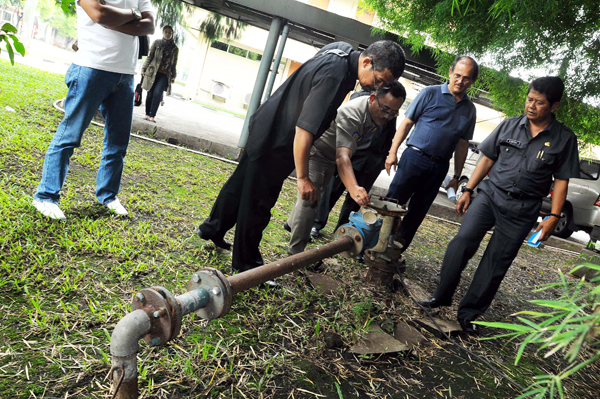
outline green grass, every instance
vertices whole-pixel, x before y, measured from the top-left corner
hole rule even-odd
[[[194,272],[210,265],[230,274],[230,255],[195,237],[192,229],[207,216],[220,188],[234,168],[228,164],[143,141],[131,140],[119,197],[132,216],[123,220],[112,216],[95,200],[95,174],[100,158],[103,130],[92,126],[85,133],[82,146],[75,151],[60,203],[68,221],[50,221],[37,214],[30,203],[41,174],[44,153],[62,117],[51,105],[67,91],[60,76],[0,61],[0,284],[0,398],[61,397],[106,398],[110,383],[104,379],[110,368],[109,339],[114,326],[129,310],[135,292],[159,284],[179,296]],[[142,341],[138,355],[140,395],[147,398],[229,397],[242,398],[315,398],[311,392],[330,398],[447,397],[449,385],[455,398],[514,397],[516,392],[504,383],[497,387],[493,373],[476,363],[468,362],[447,349],[445,343],[429,335],[425,344],[408,356],[356,358],[343,350],[326,349],[323,339],[324,332],[339,334],[347,345],[355,344],[371,321],[384,324],[389,320],[405,320],[420,316],[404,296],[363,284],[358,276],[365,269],[351,260],[337,258],[326,260],[326,273],[342,282],[342,289],[327,297],[310,288],[302,274],[294,273],[281,278],[281,291],[252,290],[236,295],[231,312],[224,317],[207,323],[192,315],[185,317],[179,337],[165,347],[151,349]],[[408,259],[410,275],[430,289],[449,235],[456,233],[456,227],[427,220]],[[267,262],[286,256],[288,234],[280,228],[295,200],[295,185],[289,181],[284,187],[260,247]],[[473,350],[509,357],[515,346],[486,341],[484,348],[477,341],[468,343]],[[523,372],[506,368],[514,378],[528,383],[536,369],[532,365]],[[6,105],[16,109],[15,113],[3,110]],[[527,354],[531,365],[536,354]],[[445,235],[435,234],[435,228],[443,230]],[[316,245],[332,238],[329,234]]]

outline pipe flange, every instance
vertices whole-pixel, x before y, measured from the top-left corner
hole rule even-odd
[[[196,312],[198,316],[206,320],[211,320],[222,317],[231,310],[232,298],[232,291],[230,283],[224,275],[219,270],[212,268],[206,268],[193,274],[187,285],[188,292],[201,288],[205,289],[210,294],[210,299],[207,305]]]
[[[335,231],[334,236],[335,240],[338,240],[345,236],[350,236],[354,243],[354,247],[340,254],[346,257],[351,258],[356,256],[362,252],[364,247],[364,241],[362,235],[358,229],[350,225],[343,225]]]
[[[151,346],[157,346],[164,345],[173,338],[173,332],[178,329],[176,325],[178,324],[180,329],[181,317],[181,311],[179,306],[172,306],[170,302],[167,298],[173,294],[165,295],[166,289],[159,287],[153,287],[144,289],[137,293],[134,297],[132,305],[133,310],[143,309],[149,316],[151,323],[151,328],[149,333],[142,338]],[[179,311],[179,318],[177,316]]]
[[[155,286],[150,288],[155,290],[162,296],[166,299],[168,306],[169,311],[171,315],[172,327],[171,332],[171,336],[168,340],[172,340],[177,337],[180,332],[181,328],[183,315],[181,307],[175,296],[169,291],[165,288],[159,286]]]
[[[407,209],[406,209],[398,203],[398,201],[392,198],[382,197],[374,198],[373,195],[370,199],[370,203],[364,207],[375,210],[380,216],[389,216],[398,217],[403,216],[407,213]]]

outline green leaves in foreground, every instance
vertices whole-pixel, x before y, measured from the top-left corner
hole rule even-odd
[[[25,54],[25,49],[23,44],[19,40],[15,34],[17,30],[14,26],[9,23],[4,23],[0,29],[0,42],[3,41],[5,42],[6,49],[9,55],[10,61],[13,66],[14,64],[14,53],[15,51],[24,56]],[[12,41],[12,45],[9,39],[9,37]]]
[[[515,366],[520,360],[528,344],[539,344],[539,351],[546,351],[544,357],[549,357],[557,353],[562,353],[568,363],[566,369],[555,375],[542,375],[535,377],[535,381],[526,392],[516,399],[531,398],[537,399],[558,397],[564,398],[563,380],[591,364],[600,358],[600,345],[597,340],[600,324],[600,287],[594,286],[582,279],[574,284],[567,282],[564,275],[560,273],[561,282],[545,285],[537,291],[546,290],[552,288],[562,290],[562,297],[558,300],[535,300],[530,302],[535,305],[549,309],[545,312],[537,311],[523,311],[516,314],[526,317],[517,317],[520,324],[513,323],[479,322],[475,323],[490,327],[503,329],[511,332],[488,339],[507,337],[513,339],[525,337],[520,345],[515,360]],[[600,273],[600,265],[585,263],[586,267]],[[600,278],[595,276],[591,282],[597,282]],[[574,270],[584,266],[580,264]]]

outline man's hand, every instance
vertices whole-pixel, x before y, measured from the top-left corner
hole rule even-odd
[[[394,151],[394,153],[390,153],[386,159],[385,164],[385,168],[387,172],[388,175],[390,175],[391,167],[394,166],[394,171],[398,170],[397,169],[397,165],[398,159],[397,160],[397,155]]]
[[[535,230],[535,232],[537,232],[541,229],[543,231],[539,241],[546,241],[554,231],[559,220],[560,219],[554,216],[550,216],[539,224]]]
[[[451,188],[453,188],[456,193],[458,192],[458,180],[454,178],[448,183],[448,185],[446,189]]]
[[[146,74],[142,71],[140,72],[141,76],[144,76]]]
[[[297,184],[298,190],[302,199],[312,202],[317,202],[317,193],[315,187],[312,182],[309,178],[297,178]]]
[[[458,214],[462,216],[467,210],[470,204],[471,200],[471,194],[468,192],[463,192],[461,196],[459,198],[456,204],[455,208]]]
[[[363,206],[369,204],[370,200],[368,193],[364,188],[359,186],[355,186],[352,190],[349,190],[351,197],[358,205]]]

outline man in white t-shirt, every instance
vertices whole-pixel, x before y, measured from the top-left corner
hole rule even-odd
[[[61,188],[64,183],[74,149],[80,145],[83,133],[90,123],[99,107],[105,120],[105,137],[101,160],[96,182],[96,195],[99,202],[118,215],[126,216],[128,212],[120,203],[117,197],[119,191],[124,161],[130,137],[133,110],[135,65],[138,58],[139,36],[149,35],[154,32],[154,20],[153,9],[149,0],[78,0],[77,5],[78,33],[78,50],[75,60],[66,73],[65,80],[68,90],[64,106],[65,114],[46,153],[41,180],[33,201],[35,208],[45,216],[54,219],[65,219],[65,215],[58,206]]]

